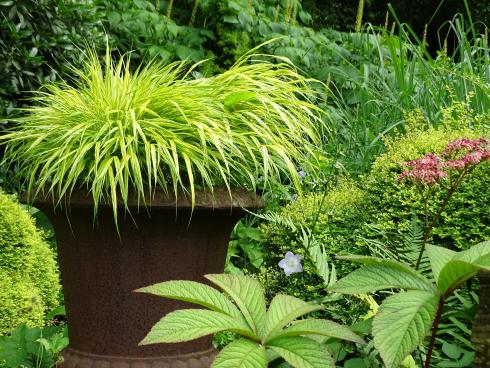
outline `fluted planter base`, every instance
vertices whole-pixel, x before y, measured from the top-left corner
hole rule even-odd
[[[480,292],[480,302],[478,314],[476,316],[473,324],[472,335],[472,341],[475,347],[476,353],[474,368],[486,368],[490,367],[490,272],[479,272]]]
[[[62,352],[63,361],[59,366],[66,368],[209,368],[213,360],[217,353],[214,349],[207,350],[202,352],[172,356],[141,358],[117,356],[115,357],[90,354],[79,352],[73,349],[69,348]]]
[[[72,193],[68,212],[64,209],[54,210],[50,200],[37,199],[34,204],[47,214],[55,228],[69,330],[70,346],[64,353],[63,368],[208,368],[215,353],[211,350],[211,337],[203,338],[186,343],[170,344],[138,345],[155,323],[168,313],[177,309],[197,307],[192,304],[135,292],[139,288],[160,282],[179,279],[206,282],[202,275],[223,272],[230,233],[236,223],[245,213],[244,208],[252,209],[262,206],[261,199],[254,194],[243,191],[235,191],[232,202],[226,190],[216,190],[214,197],[204,193],[197,193],[195,205],[192,213],[189,198],[183,197],[178,199],[176,208],[175,197],[159,193],[138,210],[138,200],[129,200],[130,216],[122,211],[118,214],[119,235],[114,224],[112,206],[101,203],[95,224],[93,218],[93,205],[88,195],[83,193]]]

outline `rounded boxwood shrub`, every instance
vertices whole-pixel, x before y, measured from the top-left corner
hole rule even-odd
[[[423,220],[423,203],[415,185],[407,180],[398,180],[398,175],[408,168],[402,164],[407,161],[419,158],[430,152],[435,153],[440,153],[450,141],[460,138],[476,139],[485,135],[480,130],[465,128],[453,128],[447,127],[429,128],[424,130],[414,129],[403,136],[389,142],[387,152],[376,159],[369,175],[364,178],[363,187],[368,197],[370,220],[380,232],[391,239],[401,239],[402,234],[406,233],[414,213],[421,224]],[[490,165],[488,161],[480,164],[463,180],[462,184],[450,200],[445,211],[433,231],[429,242],[454,249],[465,249],[472,245],[490,238],[490,214],[487,207],[490,202]],[[440,185],[434,185],[429,211],[431,219],[440,206],[446,192]]]
[[[0,301],[0,335],[8,332],[18,325],[25,323],[29,325],[41,325],[43,321],[44,311],[44,307],[38,290],[33,283],[28,280],[21,280],[17,274],[15,278],[3,270],[0,270]]]
[[[316,239],[325,247],[325,251],[329,256],[331,264],[335,265],[337,276],[343,277],[354,269],[355,265],[349,262],[335,260],[334,256],[349,254],[367,254],[367,248],[362,246],[360,239],[361,225],[365,222],[364,209],[364,193],[351,182],[343,179],[338,186],[327,193],[311,194],[301,197],[284,207],[278,212],[279,216],[289,217],[298,229],[295,231],[288,226],[272,222],[264,224],[261,229],[263,234],[265,251],[264,262],[259,278],[263,282],[268,298],[280,292],[295,296],[304,300],[321,300],[327,297],[323,280],[319,276],[301,240],[301,226],[311,231]],[[336,303],[325,301],[327,316],[348,322],[365,313],[365,306],[358,299],[345,297],[341,297]],[[286,276],[278,264],[288,251],[302,255],[303,272]]]
[[[37,229],[32,218],[28,214],[12,197],[0,192],[0,269],[2,273],[0,279],[0,293],[2,297],[0,319],[0,334],[8,331],[20,323],[37,324],[42,324],[43,313],[58,306],[58,299],[60,290],[59,277],[54,255],[48,244],[44,241],[42,233]]]

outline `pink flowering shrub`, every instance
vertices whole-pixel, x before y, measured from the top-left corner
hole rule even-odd
[[[401,243],[411,226],[411,221],[414,214],[421,222],[424,217],[424,200],[420,194],[420,190],[430,191],[430,199],[427,209],[429,220],[435,217],[446,195],[449,187],[464,173],[463,179],[448,202],[445,211],[441,214],[436,226],[432,230],[428,240],[432,244],[457,249],[463,249],[490,238],[490,212],[487,207],[490,202],[490,179],[489,138],[483,130],[440,128],[423,129],[413,129],[404,135],[387,141],[387,152],[379,156],[373,164],[371,172],[363,178],[363,189],[365,190],[367,206],[365,210],[369,219],[369,226],[362,230],[365,239],[388,239],[395,244]]]
[[[406,162],[405,165],[412,169],[402,172],[397,179],[409,178],[419,185],[422,184],[419,188],[419,193],[423,201],[424,215],[423,214],[424,224],[423,237],[418,258],[415,265],[416,270],[419,267],[426,244],[433,229],[438,225],[440,218],[445,211],[448,204],[453,195],[459,188],[465,176],[483,161],[487,160],[490,156],[490,146],[488,140],[484,138],[475,139],[459,138],[448,143],[440,155],[429,153],[419,159]],[[436,212],[432,216],[429,212],[429,206],[432,192],[430,187],[441,182],[444,177],[449,177],[449,181],[448,185],[443,187],[446,191],[442,200],[438,205]],[[452,175],[451,171],[457,171]]]
[[[411,168],[403,172],[399,175],[399,179],[409,178],[415,182],[429,186],[439,183],[444,178],[448,176],[447,170],[453,169],[460,171],[462,176],[468,170],[482,162],[490,158],[490,142],[485,138],[471,139],[463,138],[459,138],[448,143],[440,155],[429,153],[418,159],[409,161],[404,164]]]

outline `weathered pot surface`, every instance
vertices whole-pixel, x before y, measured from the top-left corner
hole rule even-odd
[[[230,233],[238,220],[245,214],[245,209],[262,208],[263,202],[257,195],[241,190],[233,191],[232,201],[226,189],[217,189],[212,197],[209,193],[197,192],[193,214],[189,197],[179,196],[177,203],[172,195],[159,192],[145,206],[134,197],[127,202],[132,215],[124,213],[122,205],[118,213],[119,236],[115,226],[112,208],[108,203],[100,204],[95,224],[93,216],[93,204],[89,194],[76,191],[70,196],[70,206],[55,210],[49,197],[38,197],[33,204],[44,211],[52,221],[55,228],[69,329],[70,347],[63,353],[65,360],[61,367],[70,368],[95,367],[142,368],[209,367],[215,354],[211,346],[211,338],[203,338],[187,343],[137,346],[154,324],[166,314],[179,308],[196,308],[195,305],[132,291],[139,288],[167,280],[182,279],[204,282],[203,274],[223,272]]]
[[[490,272],[486,271],[481,271],[479,274],[480,288],[480,298],[479,311],[473,323],[472,333],[472,337],[471,339],[475,347],[476,355],[474,364],[474,368],[482,368],[490,366]]]

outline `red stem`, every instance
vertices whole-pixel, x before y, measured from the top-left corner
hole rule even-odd
[[[427,216],[428,195],[424,200],[424,205],[425,219],[423,238],[421,247],[417,261],[415,267],[416,270],[418,270],[420,265],[423,253],[430,233],[439,220],[442,214],[445,210],[449,200],[455,192],[460,185],[465,176],[474,168],[472,167],[469,169],[464,169],[459,176],[451,186],[448,191],[438,211],[430,223],[428,223]]]
[[[425,363],[424,368],[429,368],[433,349],[434,347],[436,336],[437,329],[442,315],[444,304],[445,303],[444,296],[441,296],[441,297],[438,304],[438,308],[436,312],[436,314],[432,327],[432,332]]]

